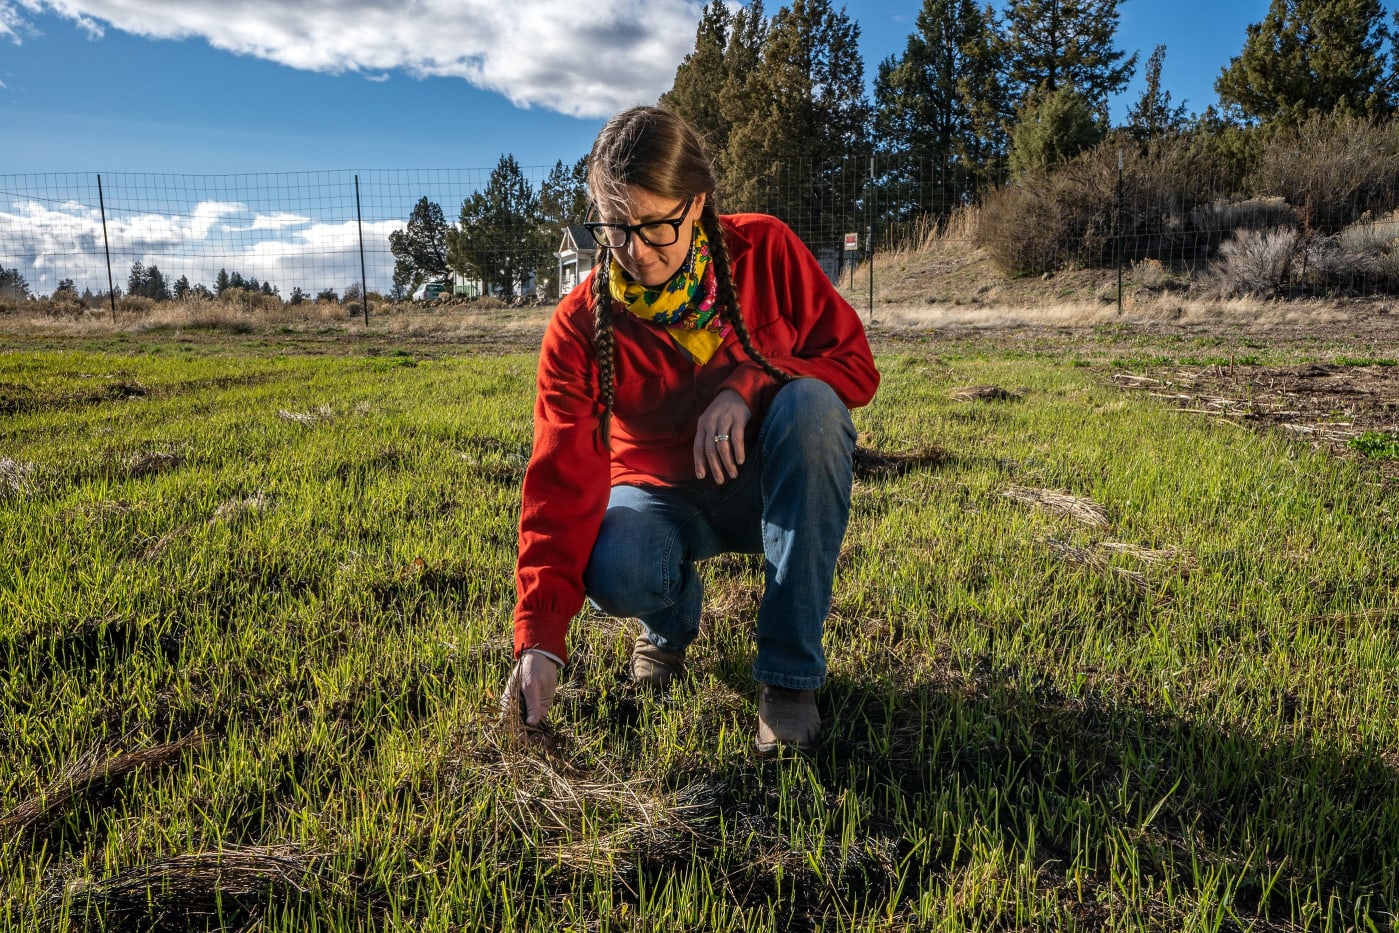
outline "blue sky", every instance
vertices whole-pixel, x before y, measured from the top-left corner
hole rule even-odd
[[[207,284],[221,266],[308,293],[358,280],[362,230],[371,289],[387,290],[393,260],[386,243],[421,195],[438,202],[451,222],[467,193],[480,187],[503,153],[512,153],[536,184],[555,161],[583,157],[606,116],[630,104],[652,102],[670,85],[676,65],[692,47],[701,0],[617,0],[590,6],[566,0],[413,0],[411,11],[372,0],[0,0],[0,265],[19,268],[37,294],[47,294],[64,278],[105,290],[109,250],[118,285],[134,261]],[[1266,15],[1268,0],[1123,0],[1117,46],[1145,60],[1157,43],[1168,46],[1163,81],[1176,102],[1198,112],[1216,100],[1212,83],[1243,44],[1246,26]],[[873,76],[881,59],[903,52],[922,0],[858,0],[846,8],[860,24],[867,75]],[[1139,78],[1111,106],[1119,122],[1140,93]],[[355,177],[367,183],[362,219],[356,215]],[[97,173],[105,179],[105,216],[99,212]]]
[[[491,167],[502,152],[512,152],[523,165],[543,166],[584,155],[605,114],[633,102],[650,102],[669,85],[675,65],[691,44],[699,3],[682,0],[619,0],[608,6],[612,20],[564,0],[420,0],[412,16],[390,13],[366,0],[333,0],[311,7],[240,0],[0,0],[0,173],[72,171],[223,173],[339,168]],[[1214,101],[1213,80],[1242,45],[1246,25],[1264,17],[1267,0],[1124,0],[1118,46],[1145,59],[1158,42],[1168,45],[1164,79],[1175,100],[1199,111]],[[901,53],[920,5],[916,0],[862,0],[846,6],[862,28],[862,47],[869,75],[886,55]],[[1139,80],[1113,106],[1119,120],[1139,90]]]

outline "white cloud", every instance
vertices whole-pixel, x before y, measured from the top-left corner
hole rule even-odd
[[[285,212],[279,212],[271,214],[260,214],[255,217],[251,226],[246,230],[280,230],[290,227],[306,225],[313,222],[311,218],[296,214]]]
[[[19,269],[35,294],[50,294],[63,278],[72,278],[79,289],[107,290],[106,242],[112,243],[112,278],[123,290],[133,261],[158,266],[171,282],[184,274],[193,283],[212,285],[220,268],[273,283],[285,298],[297,285],[311,295],[325,288],[341,289],[360,278],[360,225],[355,221],[324,221],[286,212],[257,213],[241,203],[204,201],[184,213],[147,211],[115,216],[108,212],[105,241],[99,209],[76,201],[50,202],[20,199],[0,208],[0,266]],[[393,258],[388,248],[388,234],[405,226],[399,219],[363,223],[367,275],[371,289],[385,291],[391,287]]]
[[[575,116],[597,118],[633,104],[653,101],[670,85],[676,66],[692,47],[700,10],[699,0],[618,0],[586,7],[571,0],[418,0],[411,4],[385,4],[370,0],[322,0],[316,3],[277,3],[266,0],[183,0],[179,4],[139,0],[17,0],[29,13],[51,12],[69,19],[98,35],[104,26],[151,38],[202,38],[218,49],[262,58],[303,70],[334,73],[367,72],[374,76],[398,69],[415,76],[460,77],[481,88],[500,93],[519,107],[538,106]],[[0,0],[0,36],[16,38],[23,24],[13,0]]]
[[[23,34],[30,30],[28,25],[17,8],[6,2],[0,0],[0,39],[7,39],[16,44],[21,43]]]
[[[246,213],[247,209],[242,203],[234,202],[203,201],[199,203],[190,214],[189,224],[192,237],[197,240],[205,240],[209,234],[226,216]]]

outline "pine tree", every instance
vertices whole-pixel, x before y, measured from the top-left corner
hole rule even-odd
[[[724,76],[720,99],[720,108],[725,131],[725,137],[716,160],[716,172],[721,181],[725,174],[723,168],[735,123],[744,122],[750,118],[754,106],[761,102],[755,94],[752,79],[760,64],[772,25],[766,14],[762,0],[754,0],[733,15],[724,54]]]
[[[792,6],[780,9],[768,28],[757,66],[748,75],[737,98],[743,109],[729,111],[734,118],[721,181],[731,208],[776,213],[817,251],[834,246],[831,242],[856,213],[869,143],[870,106],[865,96],[863,66],[858,48],[859,28],[844,11],[836,12],[827,0],[794,0]],[[848,167],[854,171],[851,178],[842,177]]]
[[[530,278],[552,253],[551,244],[541,234],[538,197],[513,155],[502,155],[483,190],[472,194],[462,205],[457,228],[447,230],[447,265],[458,273],[480,279],[487,295],[496,291],[510,296],[526,289]]]
[[[678,67],[670,90],[660,96],[659,105],[683,116],[705,141],[710,153],[721,161],[728,144],[730,122],[722,107],[728,72],[726,55],[733,18],[724,0],[712,0],[704,9],[697,30],[694,50],[686,56]]]
[[[995,16],[992,8],[978,8],[973,0],[925,0],[901,58],[890,57],[881,63],[875,85],[875,136],[903,167],[900,187],[917,178],[923,191],[916,200],[922,208],[944,213],[999,174],[1007,144],[1003,126],[1009,114],[1007,96],[997,70]]]
[[[1046,168],[1066,160],[1101,141],[1106,134],[1106,126],[1095,114],[1088,99],[1071,86],[1062,86],[1053,92],[1039,91],[1031,94],[1021,106],[1017,123],[1012,133],[1010,168],[1013,173],[1022,173],[1039,168]]]
[[[538,210],[541,226],[541,237],[550,244],[559,244],[564,226],[586,223],[589,210],[589,199],[586,184],[587,160],[585,156],[567,168],[559,159],[540,185],[538,201]],[[538,271],[538,288],[541,294],[554,298],[558,297],[558,268],[554,262],[541,262]]]
[[[176,281],[173,288],[173,297],[177,300],[182,300],[189,296],[191,289],[190,283],[186,275],[181,275]]]
[[[412,209],[405,229],[391,232],[389,236],[390,248],[395,260],[393,281],[396,288],[410,292],[424,282],[445,281],[450,275],[447,259],[447,225],[441,207],[423,195]]]
[[[221,297],[231,284],[231,280],[229,275],[225,269],[221,268],[216,278],[215,289],[215,294]]]
[[[586,223],[589,207],[588,193],[586,185],[587,158],[583,157],[568,167],[559,159],[541,184],[538,199],[538,210],[542,223],[549,228],[551,237],[565,225]]]
[[[1267,123],[1277,120],[1295,124],[1311,113],[1339,113],[1366,116],[1388,116],[1399,104],[1399,55],[1394,49],[1396,34],[1387,26],[1381,0],[1273,0],[1263,22],[1249,25],[1243,51],[1224,68],[1214,86],[1223,104],[1237,109],[1245,119]]]
[[[144,264],[137,260],[133,264],[129,272],[126,291],[129,296],[140,296],[144,295],[146,276]]]
[[[146,268],[141,284],[140,294],[157,301],[170,300],[171,294],[166,278],[156,265],[152,265]]]
[[[29,285],[20,271],[17,267],[8,269],[0,264],[0,298],[12,300],[22,300],[28,298],[30,294]]]
[[[1125,88],[1135,68],[1137,55],[1127,56],[1114,48],[1120,0],[1011,0],[1005,12],[1004,60],[1010,80],[1022,102],[1035,91],[1052,92],[1069,85],[1085,98],[1097,116],[1106,121],[1108,96]]]
[[[1161,77],[1166,49],[1165,45],[1157,45],[1147,62],[1144,74],[1145,87],[1141,96],[1128,113],[1127,127],[1132,136],[1142,143],[1181,131],[1188,121],[1185,105],[1172,106],[1170,93],[1161,86]]]

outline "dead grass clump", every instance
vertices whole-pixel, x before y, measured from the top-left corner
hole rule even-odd
[[[1148,592],[1152,589],[1148,578],[1142,573],[1111,564],[1107,555],[1097,548],[1086,548],[1064,541],[1052,539],[1045,539],[1045,543],[1059,556],[1125,583],[1141,592]]]
[[[747,624],[756,618],[765,587],[762,555],[752,554],[725,553],[702,562],[705,586],[702,629],[712,631],[719,627],[730,626],[736,622]]]
[[[126,458],[123,465],[124,471],[129,478],[139,478],[164,472],[174,469],[182,463],[182,459],[179,454],[168,451],[140,451]]]
[[[112,785],[145,768],[173,764],[188,750],[202,746],[205,740],[199,733],[193,733],[171,743],[105,757],[102,749],[91,750],[72,762],[52,781],[34,796],[22,802],[0,818],[0,829],[22,832],[49,822],[71,803]]]
[[[334,412],[330,406],[323,404],[312,410],[305,412],[296,412],[280,408],[276,413],[279,418],[306,426],[333,420]]]
[[[959,401],[1012,401],[1021,399],[1022,395],[995,385],[973,385],[956,389],[948,394],[951,399]]]
[[[944,464],[951,458],[947,451],[931,445],[906,451],[884,452],[861,446],[856,447],[853,457],[854,476],[858,480],[876,480],[894,478],[919,469],[932,469]]]
[[[86,909],[103,917],[102,929],[122,931],[167,931],[209,928],[209,923],[218,922],[221,929],[235,928],[254,919],[270,899],[319,895],[336,886],[314,864],[325,855],[303,853],[291,846],[274,847],[232,847],[164,858],[102,880],[70,882],[59,897],[86,903]]]
[[[1102,506],[1090,499],[1071,495],[1059,491],[1018,486],[1012,486],[1002,492],[1002,496],[1021,503],[1072,519],[1093,527],[1106,527],[1109,523],[1105,510]]]
[[[245,515],[265,512],[270,506],[270,498],[261,491],[253,495],[240,499],[230,499],[219,504],[210,520],[211,523],[235,520]]]
[[[479,778],[503,789],[496,817],[553,860],[579,871],[624,873],[633,867],[638,857],[666,850],[676,858],[689,853],[703,804],[688,788],[668,793],[656,786],[655,776],[645,771],[623,777],[602,763],[581,769],[570,756],[551,754],[564,740],[553,728],[524,727],[517,702],[506,701],[498,725],[469,740],[464,750]],[[599,820],[613,828],[598,835]]]
[[[18,461],[8,458],[0,458],[0,501],[12,498],[19,499],[31,494],[35,487],[34,477],[37,471],[35,463]]]

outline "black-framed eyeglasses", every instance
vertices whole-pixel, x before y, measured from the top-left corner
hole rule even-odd
[[[615,249],[625,248],[632,234],[636,235],[647,245],[654,248],[670,246],[679,241],[681,228],[693,201],[693,195],[682,204],[677,219],[658,220],[636,225],[596,222],[588,222],[583,224],[599,246]]]

